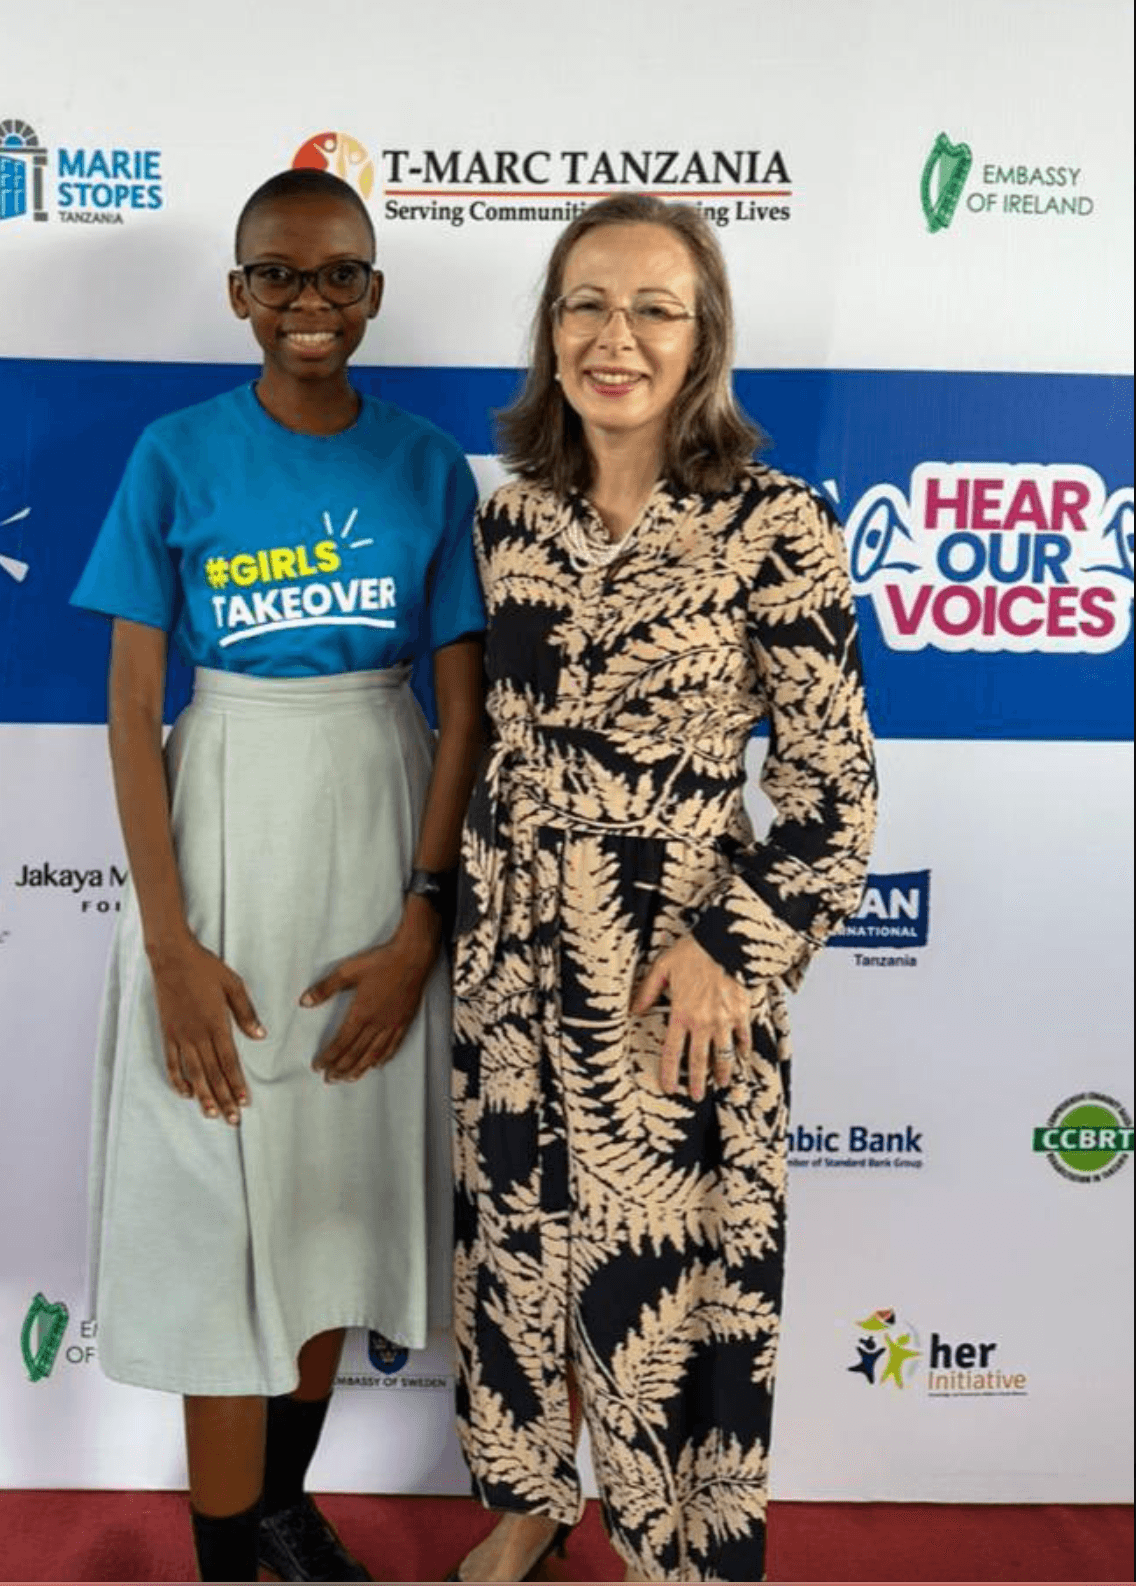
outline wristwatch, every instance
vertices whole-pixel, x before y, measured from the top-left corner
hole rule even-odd
[[[438,872],[415,868],[411,873],[406,889],[406,894],[422,896],[441,914],[445,915],[450,897],[453,891],[455,876],[455,870]]]

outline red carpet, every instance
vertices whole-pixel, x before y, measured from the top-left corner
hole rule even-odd
[[[769,1579],[790,1582],[833,1581],[1133,1581],[1133,1517],[1131,1508],[1116,1506],[1009,1506],[780,1503],[771,1507]],[[0,1578],[6,1581],[180,1581],[194,1578],[184,1496],[169,1493],[41,1492],[0,1492]],[[362,1557],[377,1577],[387,1581],[437,1581],[487,1528],[487,1516],[469,1500],[330,1496],[322,1501],[350,1549]],[[567,1560],[550,1562],[547,1578],[562,1581],[620,1581],[623,1570],[604,1537],[597,1506],[590,1502],[584,1522],[570,1538]]]

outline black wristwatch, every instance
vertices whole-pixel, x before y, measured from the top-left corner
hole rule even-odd
[[[422,896],[441,914],[446,914],[449,899],[454,887],[455,870],[438,872],[415,868],[411,873],[406,889],[406,894]]]

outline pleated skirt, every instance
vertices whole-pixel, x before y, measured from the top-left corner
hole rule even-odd
[[[450,1310],[449,990],[446,966],[436,964],[417,1015],[394,1059],[352,1084],[326,1084],[309,1066],[347,1013],[349,992],[309,1011],[297,1003],[304,990],[346,957],[386,940],[399,922],[431,765],[431,736],[402,670],[277,680],[199,670],[193,700],[176,722],[165,748],[174,841],[188,922],[197,939],[242,976],[267,1038],[233,1036],[251,1097],[238,1128],[208,1118],[169,1086],[153,985],[133,889],[128,886],[110,957],[97,1050],[91,1176],[92,1281],[101,1365],[116,1380],[188,1394],[281,1394],[296,1386],[298,1350],[309,1336],[340,1326],[374,1328],[401,1346],[422,1347],[429,1327],[447,1324]]]

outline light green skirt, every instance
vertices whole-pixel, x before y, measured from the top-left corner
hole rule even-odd
[[[431,764],[430,732],[399,670],[276,680],[199,670],[193,701],[180,716],[166,746],[175,846],[189,923],[199,940],[242,976],[268,1038],[234,1037],[251,1098],[238,1128],[207,1118],[169,1086],[153,986],[134,895],[128,887],[109,965],[97,1059],[91,1184],[93,1277],[101,1365],[116,1380],[191,1394],[281,1394],[295,1387],[297,1351],[314,1334],[339,1326],[375,1328],[400,1345],[422,1347],[428,1328],[448,1323],[451,1251],[448,1098],[450,1010],[446,968],[437,964],[417,1016],[395,1058],[355,1083],[327,1085],[309,1066],[347,1012],[347,993],[312,1011],[298,1007],[299,995],[340,960],[389,937],[399,920]]]

